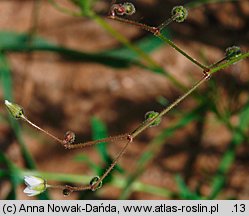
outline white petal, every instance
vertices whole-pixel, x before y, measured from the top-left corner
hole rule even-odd
[[[32,176],[25,176],[24,179],[26,185],[30,187],[36,186],[40,184],[43,184],[44,182],[44,180],[40,178]]]
[[[40,194],[40,191],[33,190],[28,187],[26,187],[23,192],[27,194],[29,196],[34,196]]]
[[[5,105],[7,106],[12,104],[7,100],[5,100]]]

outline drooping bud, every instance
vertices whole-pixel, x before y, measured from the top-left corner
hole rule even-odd
[[[96,176],[92,178],[90,182],[90,186],[94,186],[98,181],[100,178],[99,176]],[[92,190],[93,191],[95,191],[101,188],[102,186],[102,180],[95,189],[94,187]]]
[[[127,3],[123,3],[123,6],[125,10],[125,14],[127,15],[131,15],[135,13],[136,11],[135,7],[132,3],[126,2]]]
[[[10,102],[7,100],[5,100],[5,104],[9,112],[14,118],[19,119],[23,117],[24,117],[24,112],[22,107],[17,104]]]
[[[67,188],[63,189],[63,192],[62,192],[64,196],[69,196],[71,193],[72,192],[68,189]]]
[[[67,131],[65,134],[63,142],[66,144],[72,144],[75,140],[75,133],[71,131]]]
[[[236,46],[231,46],[233,47],[228,47],[225,51],[226,59],[229,60],[230,60],[237,57],[242,54],[240,47]]]
[[[159,113],[154,111],[150,111],[146,113],[145,116],[145,120],[147,121],[151,120],[157,116],[159,115]],[[150,127],[157,126],[160,124],[161,120],[161,118],[158,118],[154,120],[154,121],[150,126]]]
[[[183,22],[185,19],[186,21],[186,19],[188,15],[188,13],[187,9],[182,6],[176,6],[172,9],[171,13],[174,18],[175,21],[178,22]]]

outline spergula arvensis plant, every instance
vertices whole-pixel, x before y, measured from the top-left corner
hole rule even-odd
[[[125,144],[114,159],[102,176],[94,176],[86,186],[53,185],[48,185],[46,180],[41,179],[31,188],[31,184],[29,194],[33,194],[42,192],[48,188],[54,188],[61,189],[64,195],[67,196],[76,191],[80,191],[89,190],[94,191],[102,187],[102,182],[115,166],[124,154],[129,144],[133,142],[135,138],[145,130],[150,127],[159,125],[163,116],[178,105],[182,101],[194,91],[210,77],[210,75],[232,64],[229,61],[237,62],[242,55],[240,48],[234,45],[226,50],[225,58],[209,66],[204,65],[190,56],[164,35],[162,29],[164,28],[174,21],[179,23],[185,21],[188,15],[187,9],[182,6],[176,6],[172,9],[170,18],[169,18],[159,26],[151,26],[124,18],[118,16],[132,15],[137,11],[132,3],[128,2],[117,4],[114,2],[110,8],[109,14],[108,18],[138,27],[152,33],[157,37],[169,45],[197,66],[204,72],[202,78],[197,82],[183,94],[160,112],[150,111],[145,114],[145,120],[135,128],[132,132],[92,141],[80,143],[74,143],[75,139],[75,134],[71,131],[66,132],[63,139],[61,139],[44,130],[29,120],[24,114],[23,108],[17,104],[5,100],[5,105],[10,113],[14,118],[23,120],[52,138],[58,142],[67,149],[79,149],[90,146],[96,145],[103,142],[112,142],[125,141]],[[74,3],[79,1],[73,0]]]

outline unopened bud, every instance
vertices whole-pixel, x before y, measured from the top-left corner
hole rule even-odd
[[[71,192],[70,190],[66,188],[67,189],[63,189],[63,192],[62,192],[64,196],[68,196],[72,193]]]
[[[136,11],[135,7],[132,3],[126,2],[127,3],[123,3],[123,6],[125,10],[125,14],[127,15],[131,15],[135,13]]]
[[[174,20],[177,22],[184,22],[182,21],[186,20],[187,16],[188,16],[188,12],[187,9],[182,6],[176,6],[172,9],[171,13],[173,17],[174,15]]]
[[[10,102],[7,100],[5,100],[5,104],[9,112],[14,118],[19,119],[23,117],[24,117],[24,112],[22,107],[17,104]]]
[[[92,178],[90,182],[90,186],[93,186],[99,181],[100,177],[98,176],[96,176]],[[102,186],[102,180],[98,185],[98,186],[92,189],[92,191],[94,191],[100,189]]]
[[[145,120],[148,121],[152,120],[154,118],[159,115],[159,113],[154,111],[150,111],[146,113],[145,116]],[[154,121],[150,126],[150,127],[157,126],[160,124],[161,120],[161,118],[158,118],[154,120]]]
[[[236,46],[231,46],[233,47],[228,47],[225,51],[225,53],[227,60],[230,60],[237,57],[242,54],[240,47]]]

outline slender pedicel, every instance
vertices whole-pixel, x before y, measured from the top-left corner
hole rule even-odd
[[[118,9],[124,11],[120,5],[115,5],[114,8],[115,9],[111,8],[110,13],[111,15],[107,17],[107,18],[115,20],[124,23],[136,26],[153,34],[168,44],[172,47],[177,51],[187,58],[193,63],[203,69],[203,71],[207,71],[208,67],[202,64],[195,59],[193,58],[185,52],[169,39],[163,35],[162,35],[160,31],[166,26],[174,20],[174,21],[179,22],[183,22],[187,17],[188,13],[186,9],[182,6],[177,6],[172,9],[172,17],[157,27],[151,26],[138,22],[117,16],[117,15],[121,15],[126,14],[121,12],[117,12]],[[206,75],[205,72],[204,75]]]
[[[68,149],[73,149],[82,148],[98,144],[104,142],[115,142],[121,140],[126,140],[129,134],[123,134],[111,137],[109,137],[97,140],[85,142],[83,143],[74,143],[75,139],[75,133],[71,131],[67,131],[65,135],[63,140],[59,138],[47,131],[37,125],[31,121],[24,115],[24,111],[22,107],[20,105],[10,102],[7,100],[5,100],[5,104],[8,110],[13,117],[17,119],[22,119],[33,127],[40,131],[44,133],[58,142]]]
[[[126,152],[127,148],[132,141],[132,139],[127,141],[125,145],[122,149],[118,154],[112,163],[105,172],[94,185],[92,185],[91,189],[92,191],[96,190],[103,180],[111,171],[115,166],[119,160],[123,155]]]
[[[215,67],[219,65],[220,64],[225,61],[229,61],[243,54],[242,53],[242,52],[239,46],[231,46],[233,47],[228,47],[225,51],[225,57],[218,61],[210,65],[208,68],[210,68],[210,69]]]
[[[191,88],[184,94],[177,99],[166,108],[157,115],[156,115],[151,119],[147,121],[146,121],[135,129],[131,134],[131,135],[133,139],[146,129],[156,121],[161,118],[161,117],[167,113],[176,106],[189,95],[196,89],[204,82],[209,79],[209,73],[208,75],[204,75],[202,79],[200,80]]]
[[[60,139],[54,135],[38,126],[32,122],[25,116],[24,116],[21,118],[32,126],[44,133],[48,135],[49,136],[63,145],[64,145],[64,144],[63,140]]]

